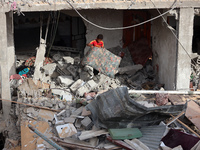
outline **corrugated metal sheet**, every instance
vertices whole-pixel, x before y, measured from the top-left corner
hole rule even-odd
[[[166,126],[164,125],[154,125],[156,126],[151,126],[143,127],[139,130],[142,132],[143,136],[144,137],[139,138],[140,141],[144,143],[144,144],[150,148],[150,150],[158,150],[159,145],[164,133],[166,129]]]

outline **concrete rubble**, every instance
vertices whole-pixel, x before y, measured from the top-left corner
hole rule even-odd
[[[14,104],[13,102],[9,120],[1,121],[1,133],[3,133],[5,138],[4,150],[18,148],[24,150],[28,149],[45,150],[50,150],[57,149],[51,144],[30,130],[29,124],[45,135],[46,139],[50,139],[54,141],[60,146],[67,149],[134,149],[139,150],[172,149],[176,147],[180,149],[185,145],[175,145],[172,147],[162,141],[166,134],[170,129],[178,129],[182,132],[190,134],[189,138],[194,137],[197,142],[190,146],[198,147],[197,143],[200,138],[199,123],[195,116],[199,115],[199,103],[196,99],[182,95],[154,94],[153,95],[147,94],[119,94],[116,98],[111,94],[105,95],[109,92],[114,91],[122,87],[127,87],[128,90],[162,90],[164,85],[156,82],[155,78],[155,74],[150,60],[143,66],[139,64],[134,64],[129,55],[125,55],[117,73],[114,78],[109,77],[101,73],[95,74],[93,68],[89,66],[80,66],[81,59],[79,55],[71,56],[64,56],[60,53],[55,53],[50,57],[53,61],[45,65],[39,64],[41,67],[37,69],[37,78],[34,78],[34,70],[28,77],[26,75],[12,75],[10,79],[11,88]],[[111,135],[110,131],[111,127],[119,129],[124,128],[124,129],[135,128],[140,131],[143,137],[131,139],[125,133],[125,138],[121,139],[113,139],[121,132],[111,133],[117,135]],[[140,110],[146,111],[143,116],[139,116],[147,121],[142,125],[137,121],[138,117],[129,119],[132,114],[139,108],[131,107],[129,103],[124,101],[128,99],[138,105]],[[186,117],[192,121],[188,125],[178,122],[181,120],[185,122],[184,114],[176,114],[180,111],[186,111]],[[23,58],[17,62],[19,68],[28,57],[20,57],[17,58]],[[100,114],[97,109],[89,109],[92,104],[102,111]],[[195,105],[196,113],[191,112],[191,105]],[[175,112],[170,107],[184,108]],[[152,143],[148,143],[147,137],[152,139],[157,142]],[[187,108],[187,101],[191,99],[193,103]],[[164,115],[160,115],[160,110],[168,112]],[[122,100],[123,104],[117,104],[118,98]],[[119,53],[121,49],[118,46],[115,53]],[[128,110],[127,116],[121,115]],[[102,126],[104,120],[108,126]],[[156,135],[155,137],[148,132],[152,129],[152,134]],[[107,115],[108,119],[103,118],[102,115]],[[127,48],[122,51],[128,53]],[[157,117],[151,114],[158,113]],[[117,121],[117,124],[113,123],[113,120]],[[156,124],[152,124],[152,121],[156,121]],[[160,132],[158,136],[156,129]],[[146,112],[151,109],[151,113]],[[114,48],[109,50],[113,52]],[[110,114],[108,112],[116,112]],[[23,69],[28,66],[23,66]],[[186,106],[180,107],[178,105]],[[103,112],[105,109],[107,112]]]

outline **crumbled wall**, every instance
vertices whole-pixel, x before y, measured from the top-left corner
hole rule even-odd
[[[168,90],[174,90],[175,88],[175,77],[176,71],[175,73],[176,67],[176,40],[174,36],[163,21],[162,18],[160,18],[158,19],[153,21],[152,24],[152,42],[153,60],[154,68],[157,73],[157,78],[159,82],[165,84],[165,89]]]

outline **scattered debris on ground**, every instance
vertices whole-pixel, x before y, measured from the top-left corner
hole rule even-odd
[[[154,94],[145,94],[129,93],[128,90],[164,90],[164,85],[156,82],[155,75],[150,59],[145,61],[145,64],[134,64],[130,57],[128,50],[117,47],[110,49],[110,52],[105,49],[101,51],[95,48],[92,53],[86,55],[83,59],[78,54],[58,52],[51,53],[50,57],[46,57],[40,58],[24,56],[17,60],[17,74],[11,75],[10,80],[11,89],[13,97],[12,102],[12,107],[9,119],[0,121],[1,127],[1,132],[5,138],[4,150],[32,149],[41,150],[66,149],[77,149],[90,150],[101,149],[156,150],[164,150],[168,149],[179,150],[198,150],[200,137],[200,125],[199,120],[200,110],[199,95],[182,95],[158,93]],[[112,53],[116,49],[115,53],[126,52],[122,58]],[[102,57],[107,59],[101,61]]]

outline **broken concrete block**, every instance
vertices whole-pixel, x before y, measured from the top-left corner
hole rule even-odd
[[[37,143],[36,150],[46,150],[46,148],[44,144],[38,144]]]
[[[66,107],[63,103],[64,102],[60,102],[58,105],[60,109],[62,109]]]
[[[70,89],[72,92],[76,92],[76,90],[82,86],[85,82],[83,80],[79,79],[77,81],[71,85]]]
[[[58,81],[62,84],[66,86],[67,86],[71,85],[74,81],[72,76],[58,76]]]
[[[83,70],[87,72],[93,77],[94,75],[93,70],[94,70],[91,66],[85,65],[87,66],[84,66]]]
[[[83,119],[76,119],[76,120],[75,124],[76,128],[80,128],[81,126],[81,120]]]
[[[72,97],[71,93],[67,92],[63,92],[65,93],[62,93],[62,100],[63,100],[71,102],[72,101]]]
[[[79,58],[81,57],[74,57],[74,64],[79,64],[81,59]]]
[[[77,75],[77,70],[73,65],[69,65],[71,66],[67,67],[67,69],[73,76],[74,77],[78,76]]]
[[[59,136],[61,138],[69,137],[77,133],[77,131],[73,124],[67,123],[69,124],[67,124],[56,126],[56,129]]]
[[[124,73],[134,75],[137,71],[143,68],[144,67],[140,64],[136,65],[129,66],[123,67],[121,67],[118,69],[118,73],[121,74],[126,74]]]
[[[56,95],[60,95],[60,93],[64,90],[60,89],[52,89],[52,93]]]
[[[74,123],[75,122],[75,118],[69,117],[68,117],[64,119],[64,122],[67,123]]]
[[[49,120],[52,121],[56,112],[51,111],[42,109],[40,109],[39,112],[38,117],[40,117],[47,121],[48,123]]]
[[[55,54],[53,57],[54,60],[58,61],[63,58],[62,57],[60,54]]]
[[[74,111],[73,110],[72,115],[74,115],[78,116],[82,113],[83,107],[84,106],[80,107]]]
[[[51,81],[51,77],[49,76],[43,76],[40,80],[45,83],[50,83]]]
[[[69,56],[67,56],[63,57],[63,58],[66,64],[67,63],[74,64],[74,58],[73,58]]]
[[[43,61],[45,60],[44,54],[45,55],[46,50],[46,46],[45,41],[44,39],[41,39],[41,42],[38,50],[37,51],[35,62],[34,66],[35,66],[34,76],[33,80],[36,81],[40,79],[41,79],[41,73],[40,69],[43,65]]]
[[[85,117],[81,122],[81,123],[85,128],[89,128],[87,127],[91,126],[92,121],[89,117]]]
[[[46,75],[47,75],[51,76],[54,72],[57,66],[57,64],[55,63],[52,63],[48,64],[44,66],[43,67],[45,74]]]
[[[44,106],[47,107],[52,108],[53,106],[53,104],[47,101],[45,101]]]
[[[26,108],[24,109],[25,113],[32,113],[35,117],[38,116],[39,112],[35,109],[32,107],[28,107],[30,108]]]
[[[84,71],[83,71],[78,75],[80,75],[80,79],[84,81],[87,81],[91,79],[92,77],[88,72]]]
[[[66,67],[59,65],[61,64],[57,64],[56,72],[61,75],[66,76],[66,75],[70,75],[70,72],[66,69],[64,68]]]
[[[91,111],[87,111],[85,107],[84,107],[82,111],[81,117],[82,116],[87,116],[91,115]]]
[[[89,92],[93,89],[99,85],[93,80],[89,80],[89,81],[78,89],[76,93],[77,95],[82,96],[85,94],[83,93],[88,93]]]

